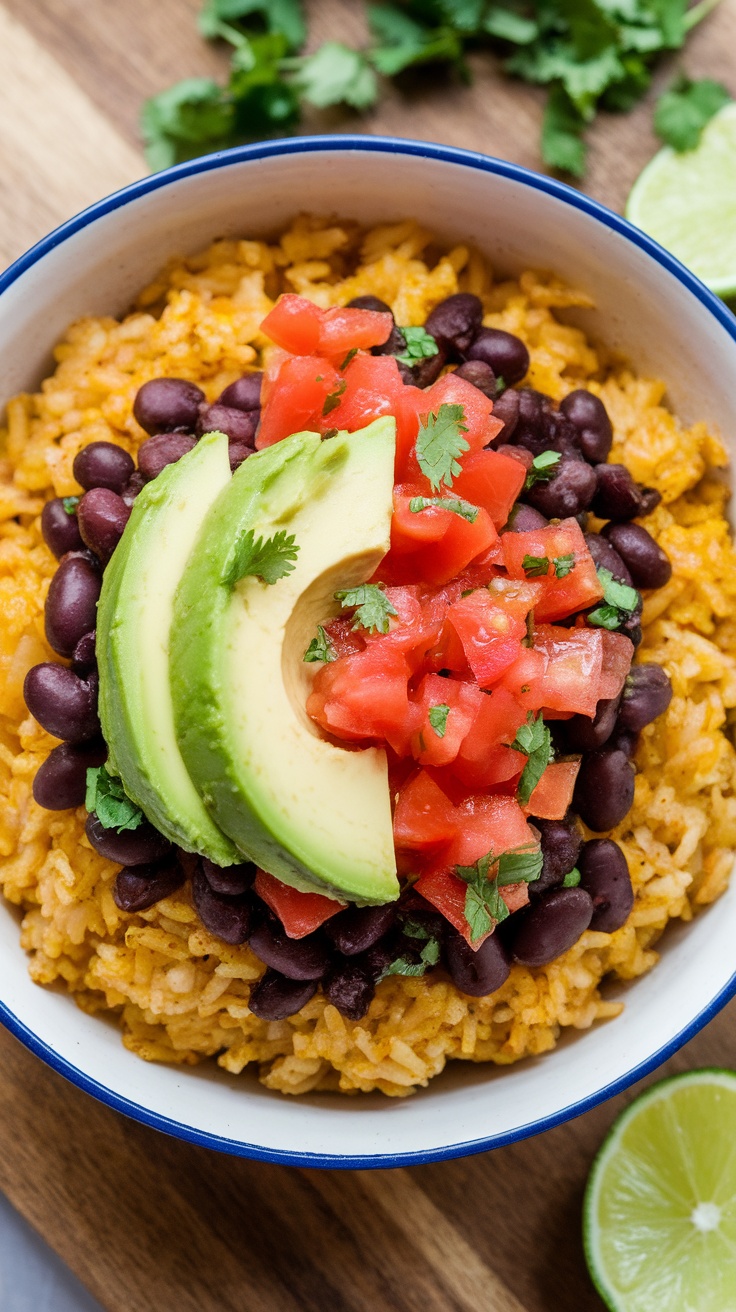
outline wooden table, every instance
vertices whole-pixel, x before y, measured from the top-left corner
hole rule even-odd
[[[462,1161],[391,1172],[298,1171],[228,1158],[169,1139],[105,1109],[49,1070],[0,1030],[0,1187],[111,1312],[413,1312],[585,1312],[603,1307],[588,1282],[580,1245],[580,1204],[587,1171],[601,1138],[630,1093],[535,1140]],[[193,25],[199,0],[7,0],[0,8],[0,264],[12,259],[55,224],[103,194],[145,173],[135,122],[141,99],[186,74],[223,74],[224,56],[201,43]],[[378,111],[363,122],[331,114],[308,124],[314,131],[357,127],[469,146],[537,168],[541,98],[528,88],[503,82],[486,56],[474,57],[475,85],[389,94]],[[619,210],[635,176],[654,150],[650,99],[630,116],[602,118],[593,130],[586,190]],[[690,75],[720,77],[736,95],[736,0],[723,0],[720,8],[694,36],[683,61]],[[663,1069],[669,1072],[705,1064],[736,1066],[736,1002]],[[313,40],[360,34],[362,6],[349,0],[313,0]],[[658,86],[671,76],[672,68],[660,70]]]

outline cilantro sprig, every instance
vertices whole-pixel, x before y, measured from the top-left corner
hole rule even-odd
[[[110,775],[104,765],[99,767],[88,768],[86,772],[86,788],[85,805],[88,812],[94,812],[103,826],[121,832],[138,828],[145,818],[142,810],[127,795],[119,778]]]
[[[599,566],[596,571],[604,593],[604,603],[588,613],[587,618],[588,623],[594,626],[614,630],[618,629],[637,609],[641,599],[637,590],[615,579],[609,570]]]
[[[267,584],[273,584],[293,571],[299,550],[293,535],[288,535],[285,530],[279,531],[269,538],[256,538],[253,529],[249,529],[238,537],[231,551],[221,580],[225,586],[234,587],[238,581],[247,576],[255,576]]]
[[[421,949],[417,948],[420,960],[414,961],[406,954],[402,954],[394,960],[384,969],[376,982],[380,982],[385,978],[392,975],[399,975],[409,977],[422,977],[428,968],[437,964],[441,954],[440,941],[426,927],[417,921],[407,919],[402,926],[403,934],[424,944]]]
[[[449,488],[462,469],[458,459],[470,449],[469,444],[463,435],[468,429],[464,421],[464,408],[461,404],[447,403],[441,404],[436,412],[429,412],[420,422],[415,448],[420,469],[430,482],[433,490],[438,491],[444,483]]]
[[[554,475],[561,459],[561,453],[553,450],[545,450],[535,457],[525,479],[524,489],[527,490],[539,482],[549,481]]]
[[[541,872],[543,860],[541,850],[529,844],[509,851],[498,856],[491,851],[470,866],[455,866],[455,874],[468,885],[463,913],[470,929],[471,943],[476,942],[490,932],[494,926],[507,918],[510,913],[500,891],[501,887],[520,882],[532,882],[538,878]],[[488,872],[497,864],[496,876],[491,879]]]
[[[428,715],[429,722],[436,735],[441,738],[445,736],[447,723],[450,711],[449,705],[445,704],[439,704],[429,708]]]
[[[326,631],[322,625],[317,625],[318,633],[310,642],[303,656],[303,661],[307,663],[320,662],[328,663],[333,662],[337,659],[337,655]]]
[[[410,513],[419,513],[433,507],[449,511],[461,517],[471,524],[475,523],[480,508],[460,498],[442,497],[431,497],[418,496],[410,499],[409,504]]]
[[[397,356],[397,360],[410,367],[422,359],[431,358],[438,354],[439,348],[434,337],[421,326],[403,326],[399,329],[405,341],[405,350]]]
[[[696,148],[706,123],[732,98],[726,88],[720,83],[708,78],[693,81],[681,73],[656,102],[653,121],[655,131],[663,142],[680,153]]]
[[[374,584],[362,584],[352,589],[340,590],[334,593],[335,599],[339,601],[344,609],[355,608],[352,629],[363,628],[370,632],[388,633],[390,617],[398,615],[397,611],[381,587]]]
[[[63,497],[62,499],[62,503],[65,513],[70,516],[76,515],[80,497],[75,495]]]
[[[535,716],[533,712],[528,712],[527,722],[518,729],[511,748],[527,756],[527,760],[522,772],[517,790],[518,800],[522,805],[526,805],[553,756],[552,744],[550,731],[544,723],[541,712]]]

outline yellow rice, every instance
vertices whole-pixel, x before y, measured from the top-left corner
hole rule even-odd
[[[56,350],[57,369],[37,393],[10,401],[0,461],[0,887],[24,912],[21,941],[38,984],[63,983],[86,1012],[112,1009],[119,1017],[125,1046],[144,1059],[192,1064],[211,1057],[234,1075],[256,1061],[264,1084],[281,1092],[381,1090],[390,1095],[407,1095],[442,1070],[449,1057],[506,1064],[551,1049],[565,1026],[583,1029],[621,1009],[600,995],[603,976],[633,979],[656,964],[655,943],[671,918],[686,920],[724,892],[736,846],[736,755],[727,732],[736,701],[736,556],[724,515],[725,489],[710,472],[726,463],[723,445],[700,424],[687,429],[666,409],[661,382],[638,378],[555,317],[559,309],[588,302],[551,275],[528,271],[516,281],[497,281],[479,253],[461,246],[443,254],[412,220],[363,232],[354,224],[301,217],[277,242],[222,241],[197,256],[172,262],[124,319],[84,319],[72,325]],[[93,852],[84,835],[85,811],[53,813],[38,808],[31,797],[32,776],[55,742],[27,715],[22,698],[23,675],[36,662],[52,658],[43,634],[43,600],[56,563],[40,537],[39,516],[45,498],[79,492],[71,472],[74,455],[91,440],[112,440],[134,453],[144,436],[131,415],[137,387],[155,375],[192,378],[212,400],[247,367],[257,365],[266,346],[257,326],[281,290],[295,290],[325,306],[371,292],[390,302],[399,323],[422,323],[435,302],[460,289],[475,292],[484,300],[486,324],[510,329],[527,341],[532,361],[528,382],[557,399],[583,383],[602,396],[615,426],[614,460],[625,461],[636,478],[661,490],[663,502],[647,522],[674,562],[672,582],[645,602],[645,639],[638,658],[660,661],[673,679],[674,697],[667,713],[641,735],[634,807],[614,836],[625,851],[637,895],[628,923],[612,935],[588,931],[566,955],[542,970],[514,966],[507,983],[489,999],[467,998],[440,973],[425,979],[391,977],[380,985],[366,1018],[348,1023],[319,993],[295,1018],[265,1023],[248,1012],[249,987],[263,968],[247,947],[228,947],[201,928],[185,889],[137,916],[120,913],[111,896],[116,867]]]

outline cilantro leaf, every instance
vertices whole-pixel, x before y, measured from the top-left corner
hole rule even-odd
[[[253,28],[254,16],[268,32],[284,35],[291,49],[297,50],[303,45],[306,38],[306,29],[301,0],[206,0],[198,19],[198,26],[202,35],[210,40],[219,37],[233,41],[233,24],[239,24],[234,35],[241,36],[243,32]]]
[[[94,812],[104,827],[114,829],[119,833],[138,828],[145,818],[142,810],[127,795],[119,778],[110,775],[104,765],[96,768],[88,768],[86,772],[86,788],[85,805],[88,812]]]
[[[343,608],[356,608],[352,627],[354,629],[363,628],[370,632],[389,633],[389,617],[399,614],[381,587],[374,584],[362,584],[350,589],[337,591],[334,595]]]
[[[585,172],[586,148],[582,135],[585,125],[585,118],[563,86],[553,87],[549,93],[542,120],[541,145],[543,160],[548,166],[571,174],[581,178]]]
[[[411,513],[417,513],[433,507],[449,511],[463,518],[472,524],[476,521],[479,512],[479,508],[460,498],[450,498],[436,497],[430,498],[419,496],[410,499],[409,508]]]
[[[553,755],[551,733],[544,723],[541,711],[536,717],[533,712],[529,712],[526,723],[519,728],[512,744],[513,749],[527,755],[527,761],[522,772],[517,791],[517,797],[522,805],[526,805]]]
[[[344,372],[357,354],[359,348],[353,347],[348,352],[345,358],[342,362],[339,367],[340,372]]]
[[[77,507],[80,500],[80,496],[67,496],[62,499],[63,508],[67,515],[75,515],[77,511]]]
[[[433,489],[437,492],[443,483],[450,487],[453,480],[462,470],[458,458],[470,449],[469,444],[462,435],[469,430],[464,422],[464,409],[462,405],[445,403],[435,412],[428,413],[424,419],[420,419],[419,429],[415,447],[418,462],[423,473],[429,480]]]
[[[295,86],[306,101],[319,108],[345,103],[358,110],[365,110],[374,104],[378,96],[378,85],[375,73],[364,54],[339,42],[327,41],[311,55],[304,59],[295,79]]]
[[[610,571],[602,567],[598,567],[597,572],[604,594],[604,604],[589,612],[587,616],[587,623],[615,631],[637,608],[640,601],[640,594],[633,588],[614,579]]]
[[[157,171],[228,142],[234,129],[234,109],[225,91],[211,79],[199,77],[185,79],[145,101],[141,113],[141,128],[147,162],[153,171]]]
[[[455,874],[468,885],[465,901],[464,914],[470,930],[471,942],[475,942],[494,929],[494,923],[500,923],[508,917],[509,911],[499,891],[498,876],[490,880],[488,874],[490,867],[499,859],[490,851],[471,866],[455,866]]]
[[[333,662],[338,658],[325,629],[322,625],[318,625],[318,635],[311,640],[303,656],[303,661],[307,663],[320,662],[328,663]]]
[[[610,605],[601,605],[588,613],[587,618],[588,623],[594,626],[612,630],[618,629],[622,621],[622,615],[620,610],[616,606]]]
[[[696,147],[706,124],[732,97],[722,84],[708,78],[693,82],[683,74],[659,98],[654,109],[654,130],[663,142],[679,152],[691,150]]]
[[[531,467],[527,473],[523,489],[527,490],[540,481],[548,481],[552,478],[561,459],[561,453],[553,450],[545,450],[534,458]]]
[[[577,887],[581,881],[581,873],[577,867],[574,867],[571,871],[566,874],[562,882],[562,887]]]
[[[483,29],[489,35],[508,42],[519,45],[526,45],[535,40],[539,35],[539,24],[534,20],[519,13],[505,5],[497,4],[491,4],[483,20]]]
[[[368,25],[376,43],[369,51],[369,57],[377,70],[386,76],[393,77],[411,66],[435,62],[448,62],[463,71],[463,46],[457,32],[447,25],[429,27],[417,21],[395,4],[368,4],[367,9]]]
[[[264,583],[273,584],[293,571],[299,550],[294,537],[281,530],[268,539],[256,538],[253,530],[249,529],[238,538],[231,552],[222,580],[225,586],[233,587],[238,581],[247,576],[259,577]]]
[[[545,556],[539,557],[525,554],[522,560],[522,568],[525,574],[528,578],[547,576],[548,574],[550,563],[549,557]]]
[[[438,354],[439,349],[435,339],[423,326],[408,326],[399,328],[405,342],[405,350],[395,358],[409,367],[421,359],[430,358]]]
[[[516,849],[512,849],[502,854],[499,860],[498,873],[497,878],[500,887],[521,882],[532,882],[539,878],[543,863],[543,855],[539,847],[530,845]]]
[[[347,383],[346,379],[341,379],[334,390],[325,397],[321,415],[326,416],[339,406],[340,400],[346,389]]]
[[[553,559],[555,574],[556,578],[563,578],[568,576],[575,567],[575,558],[574,551],[554,558]]]
[[[422,962],[413,962],[406,956],[401,956],[386,966],[375,982],[380,983],[384,979],[393,975],[398,975],[408,977],[420,977],[424,975],[426,970],[426,965]]]
[[[450,707],[446,704],[439,704],[429,708],[428,717],[430,725],[438,737],[442,738],[445,736],[447,721],[450,711]]]

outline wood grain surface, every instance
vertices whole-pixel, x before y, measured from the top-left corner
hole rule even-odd
[[[592,1312],[602,1308],[586,1275],[580,1240],[580,1203],[590,1161],[608,1126],[631,1092],[534,1140],[478,1157],[394,1172],[304,1172],[230,1158],[179,1143],[111,1112],[52,1073],[4,1031],[0,1031],[0,1186],[110,1312],[447,1312]],[[136,127],[141,99],[185,75],[224,73],[224,54],[200,42],[194,24],[199,0],[7,0],[0,10],[0,265],[10,261],[57,223],[92,201],[146,172]],[[365,120],[329,112],[309,118],[307,129],[385,132],[468,146],[537,168],[541,99],[532,89],[503,81],[489,56],[473,56],[475,82],[467,88],[419,80],[410,91],[392,91]],[[650,98],[628,117],[602,116],[591,133],[591,158],[584,189],[620,210],[633,180],[654,149]],[[693,37],[683,60],[690,75],[720,77],[736,95],[736,0],[726,0]],[[736,1067],[736,1002],[663,1068],[668,1072],[706,1064]],[[311,0],[312,40],[360,37],[363,5],[351,0]],[[657,87],[672,75],[672,64],[658,72]]]

